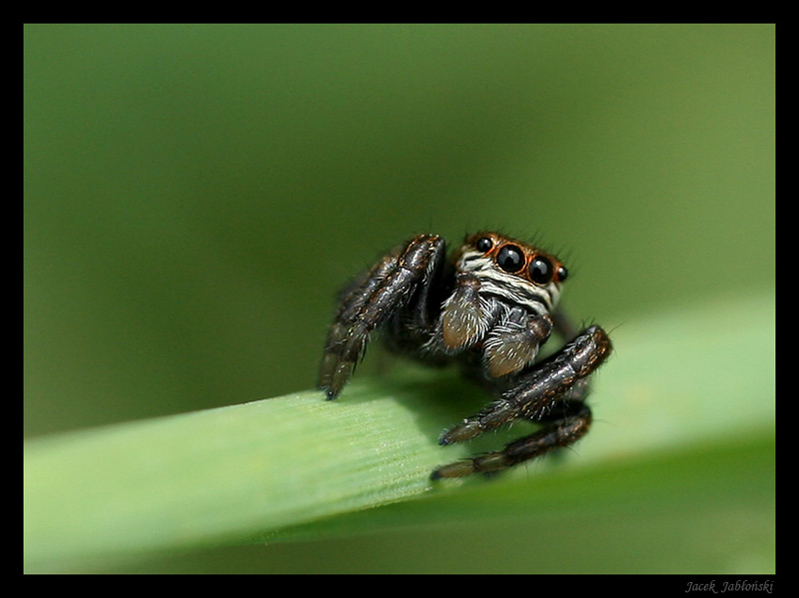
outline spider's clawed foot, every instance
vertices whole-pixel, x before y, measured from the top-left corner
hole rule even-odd
[[[331,329],[328,336],[328,350],[324,353],[320,369],[318,387],[325,391],[327,400],[335,399],[339,394],[350,378],[357,362],[365,347],[368,333],[349,330],[344,325],[336,324]]]

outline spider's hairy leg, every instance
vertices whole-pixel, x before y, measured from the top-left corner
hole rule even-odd
[[[491,473],[500,471],[545,454],[555,448],[568,446],[576,442],[588,432],[591,422],[591,412],[587,405],[579,401],[566,403],[562,408],[567,412],[573,412],[573,415],[569,415],[557,420],[533,434],[510,443],[502,450],[481,455],[477,457],[449,464],[436,469],[431,475],[431,479],[462,477],[477,473]]]
[[[445,259],[445,242],[437,235],[418,235],[399,249],[385,256],[353,285],[342,294],[336,316],[329,332],[319,373],[318,386],[326,392],[328,399],[335,399],[349,379],[357,362],[364,354],[370,333],[384,325],[408,305],[411,299],[427,301],[426,287],[439,271]],[[415,293],[421,288],[423,292]]]
[[[583,401],[587,393],[587,378],[602,364],[613,349],[608,336],[599,326],[590,326],[559,352],[520,375],[517,383],[486,409],[444,433],[438,442],[443,445],[469,440],[484,432],[498,428],[520,418],[535,422],[554,421],[551,425],[528,437],[511,444],[502,451],[460,463],[445,466],[433,472],[433,477],[457,477],[480,471],[495,471],[540,455],[557,446],[565,446],[574,442],[587,432],[590,421],[590,411]]]
[[[582,381],[601,365],[611,351],[610,341],[605,332],[598,326],[592,326],[581,334],[559,352],[520,376],[518,382],[487,408],[446,432],[439,439],[440,444],[445,445],[468,440],[486,431],[494,430],[518,418],[524,418],[537,422],[550,411],[555,403],[565,397],[576,387],[583,392]]]

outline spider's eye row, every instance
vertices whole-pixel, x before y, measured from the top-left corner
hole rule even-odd
[[[561,282],[565,281],[568,277],[569,272],[568,271],[566,267],[562,266],[561,265],[558,269],[557,274],[559,281]]]
[[[485,253],[491,250],[493,246],[493,242],[491,238],[487,237],[482,237],[476,242],[475,246],[478,251]]]
[[[553,265],[546,257],[540,256],[536,256],[532,261],[529,268],[529,272],[531,280],[534,282],[542,285],[547,284],[553,279]],[[565,270],[562,267],[561,270]]]
[[[525,261],[524,255],[521,249],[513,245],[504,245],[497,254],[496,261],[500,268],[510,273],[518,272],[524,265]]]

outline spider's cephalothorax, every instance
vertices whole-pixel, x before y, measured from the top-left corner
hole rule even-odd
[[[320,370],[319,385],[331,400],[338,396],[364,352],[371,332],[378,329],[390,350],[433,364],[459,363],[466,374],[481,381],[497,395],[496,400],[479,413],[444,433],[439,440],[443,445],[464,441],[522,418],[544,425],[541,430],[508,445],[502,450],[440,467],[433,472],[432,478],[459,477],[479,472],[495,472],[541,455],[554,448],[571,445],[588,431],[592,414],[585,403],[589,377],[611,353],[611,342],[600,326],[590,326],[578,334],[557,307],[561,287],[569,272],[556,257],[538,248],[492,231],[470,235],[451,261],[447,259],[444,240],[434,235],[419,235],[384,257],[344,291],[328,337]],[[570,341],[563,349],[536,364],[535,360],[540,348],[554,330]]]

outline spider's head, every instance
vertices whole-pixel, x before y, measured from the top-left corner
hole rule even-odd
[[[457,269],[459,274],[471,274],[481,282],[480,294],[493,296],[527,308],[536,313],[543,314],[551,312],[557,304],[560,294],[561,285],[568,275],[567,269],[556,257],[536,247],[494,232],[482,232],[468,236],[458,256]]]

